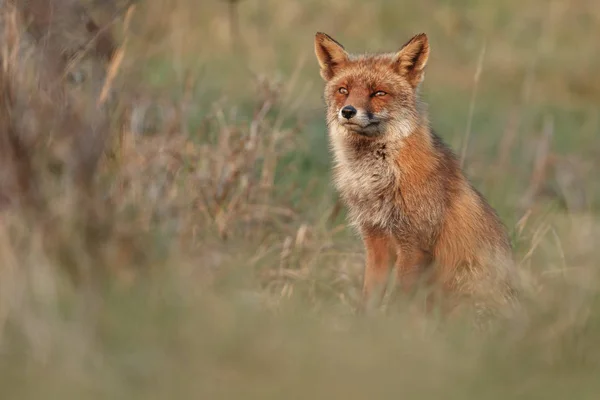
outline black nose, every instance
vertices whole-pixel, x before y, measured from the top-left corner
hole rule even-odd
[[[353,117],[357,114],[357,111],[353,106],[349,105],[342,108],[341,113],[343,117],[347,119],[351,119]]]

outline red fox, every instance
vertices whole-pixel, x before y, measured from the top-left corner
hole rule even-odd
[[[372,300],[376,291],[381,291],[374,301],[381,302],[394,254],[397,278],[402,289],[410,293],[424,276],[444,294],[473,296],[484,301],[498,296],[506,304],[514,266],[510,241],[505,227],[494,210],[466,178],[454,153],[430,127],[427,115],[418,97],[418,89],[422,81],[430,50],[427,36],[422,33],[413,37],[396,53],[356,55],[347,53],[343,46],[328,35],[318,32],[315,38],[315,51],[325,84],[324,97],[327,108],[327,123],[334,160],[334,183],[349,212],[349,219],[361,235],[366,251],[366,264],[363,282],[361,310]]]

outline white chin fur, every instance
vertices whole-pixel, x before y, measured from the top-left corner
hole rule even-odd
[[[413,122],[407,119],[401,120],[380,122],[379,129],[379,135],[392,135],[401,138],[405,138],[409,136],[415,128]],[[337,135],[356,134],[355,129],[349,126],[344,126],[345,119],[339,118],[335,118],[333,126],[330,127],[333,129],[332,133],[336,133]],[[366,121],[358,121],[354,123],[365,126],[370,122]]]

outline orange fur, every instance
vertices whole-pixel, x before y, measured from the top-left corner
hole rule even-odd
[[[363,235],[366,248],[366,262],[363,286],[363,297],[366,299],[370,298],[374,292],[379,292],[379,297],[383,296],[385,283],[388,277],[390,262],[390,251],[392,244],[389,235],[382,234],[379,232],[372,232],[364,231]]]
[[[351,55],[337,42],[321,32],[315,37],[315,50],[324,80],[328,130],[334,157],[334,182],[348,209],[351,222],[359,229],[365,245],[367,257],[363,288],[363,306],[373,295],[375,290],[383,287],[389,270],[390,251],[396,254],[395,266],[398,279],[405,292],[411,291],[426,271],[432,272],[432,283],[437,284],[446,293],[492,299],[497,294],[506,299],[513,275],[512,251],[506,230],[495,211],[465,177],[454,154],[430,128],[428,118],[418,98],[418,88],[423,79],[430,48],[426,34],[416,35],[396,53]]]

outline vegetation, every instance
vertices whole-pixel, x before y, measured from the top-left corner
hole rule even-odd
[[[75,29],[77,22],[64,23],[65,35],[50,37],[66,52],[91,56],[69,58],[66,64],[44,54],[17,4],[44,5],[44,0],[22,2],[0,1],[2,51],[0,134],[0,386],[3,398],[259,398],[459,398],[596,398],[600,385],[600,257],[600,183],[593,172],[600,166],[600,56],[595,39],[600,36],[600,10],[594,0],[419,1],[213,0],[94,1],[56,0],[67,11],[82,5],[101,31]],[[528,283],[524,317],[494,321],[489,330],[477,330],[465,317],[449,320],[412,313],[404,300],[387,298],[381,311],[372,316],[355,316],[364,259],[362,244],[347,224],[331,185],[321,80],[312,48],[315,31],[328,32],[353,52],[396,49],[417,32],[427,32],[433,47],[422,91],[435,129],[462,157],[468,176],[497,210],[511,232],[519,269]],[[109,63],[103,59],[105,47],[84,47],[107,30],[115,37]],[[40,84],[42,75],[59,86]],[[53,64],[62,75],[48,72]]]

